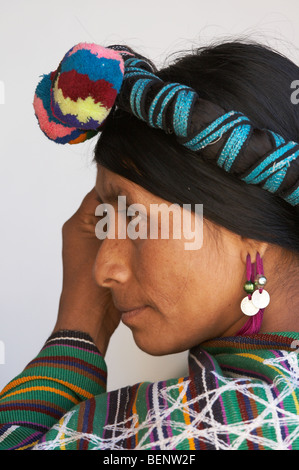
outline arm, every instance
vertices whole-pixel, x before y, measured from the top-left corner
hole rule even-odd
[[[37,357],[29,363],[25,370],[5,387],[0,396],[0,449],[11,448],[25,449],[30,447],[69,410],[76,404],[104,391],[106,386],[106,368],[104,357],[111,336],[119,322],[119,313],[114,307],[109,289],[98,286],[93,278],[93,267],[101,242],[95,235],[95,227],[97,220],[95,210],[98,204],[94,188],[86,195],[77,211],[63,226],[63,284],[57,321],[51,336]],[[71,330],[71,336],[65,332]]]
[[[0,450],[11,449],[17,449],[21,450],[30,449],[63,415],[77,404],[105,391],[107,373],[104,359],[88,334],[82,332],[62,330],[51,335],[36,358],[29,363],[22,373],[9,383],[0,394]]]

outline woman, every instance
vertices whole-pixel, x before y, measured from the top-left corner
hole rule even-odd
[[[95,148],[97,171],[95,186],[85,197],[79,209],[63,226],[63,284],[57,321],[52,334],[38,356],[1,392],[1,449],[174,449],[178,450],[231,449],[299,449],[299,407],[297,342],[299,338],[298,300],[299,262],[298,208],[296,201],[298,175],[297,150],[299,111],[290,99],[291,83],[298,74],[298,67],[281,54],[261,44],[236,40],[200,48],[179,58],[172,64],[159,71],[148,61],[128,48],[110,46],[127,60],[133,54],[130,72],[126,61],[127,78],[123,83],[116,107],[103,120],[102,132]],[[119,195],[126,196],[127,206],[139,202],[145,210],[146,234],[151,221],[148,215],[153,204],[180,205],[191,204],[193,224],[196,220],[194,204],[203,204],[202,246],[196,250],[185,250],[186,237],[162,239],[160,222],[158,238],[95,237],[95,228],[104,214],[94,215],[100,202],[116,210]],[[141,383],[110,392],[105,391],[106,367],[104,359],[110,338],[121,320],[131,329],[136,344],[149,354],[160,355],[189,350],[189,376],[151,383]],[[233,123],[233,114],[228,116],[231,129],[196,147],[201,140],[189,139],[189,130],[205,139],[205,129],[234,109],[243,127]],[[70,70],[62,62],[51,76],[51,86],[71,86]],[[265,161],[265,155],[278,155],[273,168],[258,180],[250,179],[251,171]],[[35,109],[41,127],[48,137],[62,144],[64,138],[42,126],[41,101],[36,98]],[[76,143],[93,134],[91,126],[68,138],[69,143]],[[182,84],[173,102],[164,93],[166,84]],[[287,154],[275,151],[289,141],[293,142]],[[137,82],[143,74],[153,80],[146,90],[146,82]],[[128,214],[115,225],[130,223],[133,219]],[[262,296],[266,303],[253,302],[254,293]],[[87,54],[88,45],[79,45],[80,54]],[[224,148],[228,134],[235,144]],[[58,98],[52,123],[64,107],[57,109]],[[65,57],[69,59],[75,51],[71,50]]]

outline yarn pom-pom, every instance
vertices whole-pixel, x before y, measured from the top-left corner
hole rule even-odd
[[[115,50],[103,47],[95,44],[79,43],[67,52],[55,71],[43,76],[36,89],[33,104],[40,128],[49,139],[62,144],[68,143],[73,144],[81,142],[94,136],[102,127],[114,104],[123,82],[124,70],[124,62],[120,53]]]

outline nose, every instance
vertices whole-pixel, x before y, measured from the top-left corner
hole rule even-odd
[[[99,286],[111,288],[118,283],[123,284],[127,282],[132,274],[129,265],[129,244],[127,239],[113,239],[105,238],[100,245],[93,268],[93,275],[96,282]]]

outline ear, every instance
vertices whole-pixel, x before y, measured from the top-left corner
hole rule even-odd
[[[269,247],[269,243],[265,242],[260,242],[256,240],[250,239],[244,237],[240,237],[242,238],[243,246],[241,250],[241,257],[242,261],[246,266],[247,255],[250,254],[251,259],[251,263],[255,263],[256,261],[256,256],[258,252],[260,256],[262,258],[263,258],[266,252]]]

